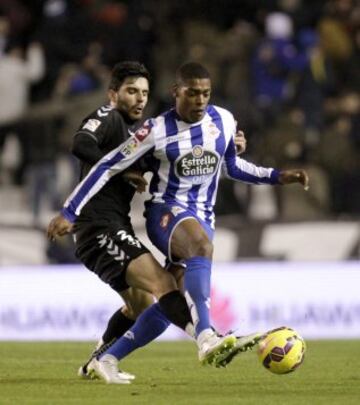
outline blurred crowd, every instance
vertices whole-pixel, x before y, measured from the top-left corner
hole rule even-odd
[[[0,185],[17,185],[26,191],[35,222],[40,214],[43,198],[56,210],[77,180],[75,163],[70,157],[69,148],[73,134],[83,117],[104,101],[107,82],[112,65],[120,60],[136,59],[146,64],[153,76],[150,106],[146,115],[156,114],[171,106],[170,88],[177,66],[187,60],[201,61],[209,68],[213,83],[212,102],[231,109],[248,139],[247,159],[265,165],[279,167],[300,166],[309,169],[313,185],[305,198],[313,211],[329,217],[360,215],[360,4],[355,0],[215,0],[184,2],[145,0],[112,1],[108,0],[0,0]],[[223,214],[241,211],[244,216],[250,215],[254,197],[250,190],[240,191],[232,184],[224,180],[221,185],[218,212]],[[274,216],[281,218],[286,212],[281,187],[273,197],[275,202]]]

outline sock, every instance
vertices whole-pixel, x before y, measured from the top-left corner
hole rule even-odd
[[[134,325],[121,337],[105,352],[100,357],[106,354],[110,354],[114,356],[119,360],[120,360],[138,348],[143,346],[150,342],[162,334],[166,330],[170,323],[163,313],[158,303],[156,303],[146,309],[137,319]]]
[[[167,318],[170,322],[174,324],[191,335],[192,334],[188,331],[193,328],[191,314],[185,298],[179,290],[174,290],[162,296],[159,300],[159,305],[163,313]]]
[[[185,297],[189,306],[195,330],[195,336],[197,337],[203,330],[211,328],[209,311],[210,305],[210,291],[211,269],[211,260],[204,257],[198,256],[189,259],[185,261],[187,267],[184,276]]]
[[[120,337],[129,329],[134,325],[135,321],[127,317],[122,313],[121,308],[112,315],[108,322],[107,327],[102,337],[103,342],[106,344],[111,342],[111,341]]]

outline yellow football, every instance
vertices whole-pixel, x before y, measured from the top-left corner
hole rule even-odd
[[[281,328],[274,329],[266,333],[260,340],[258,348],[258,357],[265,368],[276,374],[285,374],[296,370],[303,361],[306,348],[303,338],[293,329],[286,327],[279,327]]]

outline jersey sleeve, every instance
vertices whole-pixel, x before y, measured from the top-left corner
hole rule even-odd
[[[110,116],[113,109],[111,106],[102,106],[88,117],[84,119],[79,128],[75,134],[75,138],[79,135],[86,136],[94,140],[99,145],[106,141]]]
[[[223,167],[226,176],[232,179],[250,184],[279,184],[279,171],[275,169],[271,168],[266,168],[258,166],[243,159],[236,156],[236,152],[235,145],[233,138],[231,138],[224,157],[224,163]]]
[[[88,164],[92,165],[99,161],[104,155],[104,154],[100,148],[98,143],[93,137],[86,135],[88,134],[80,133],[75,137],[74,137],[71,149],[72,154],[79,159],[84,162]]]
[[[85,204],[97,193],[101,190],[108,181],[115,175],[122,172],[155,147],[155,138],[153,128],[153,122],[149,120],[131,137],[125,142],[106,155],[95,165],[67,199],[61,212],[64,217],[73,223],[80,213]]]

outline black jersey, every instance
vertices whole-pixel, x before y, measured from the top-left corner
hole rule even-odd
[[[130,219],[129,215],[130,207],[130,203],[136,190],[130,184],[123,180],[121,175],[116,175],[110,179],[100,192],[93,197],[85,206],[76,221],[75,228],[82,223],[100,224],[104,224],[115,221],[128,225],[130,224]],[[108,105],[104,105],[89,115],[84,119],[75,135],[85,134],[95,140],[103,155],[106,154],[126,140],[130,136],[129,127],[121,113],[115,108]],[[81,160],[80,168],[81,172],[81,179],[87,175],[92,165]]]

